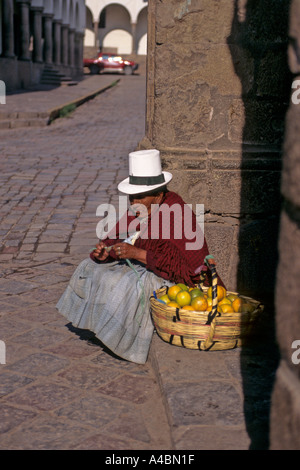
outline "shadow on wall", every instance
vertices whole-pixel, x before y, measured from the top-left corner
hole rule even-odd
[[[231,111],[235,115],[235,119],[244,119],[244,123],[242,136],[232,136],[240,139],[242,147],[241,225],[239,235],[239,264],[237,282],[238,291],[244,292],[263,301],[266,306],[264,317],[260,324],[256,339],[243,346],[241,356],[241,369],[244,391],[244,407],[247,429],[251,442],[251,449],[267,449],[269,445],[269,421],[271,393],[279,358],[274,329],[274,299],[276,272],[278,258],[277,249],[281,203],[280,185],[281,175],[282,146],[284,137],[284,121],[290,98],[291,78],[287,62],[288,29],[290,0],[236,0],[234,17],[228,42],[235,70],[241,81],[243,93],[242,100],[234,100]]]

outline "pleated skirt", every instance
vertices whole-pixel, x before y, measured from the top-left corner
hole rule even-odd
[[[150,297],[154,291],[165,285],[169,286],[171,283],[162,279],[146,269],[143,265],[133,262],[120,261],[98,264],[88,258],[80,263],[73,274],[67,287],[56,306],[59,312],[76,327],[92,331],[98,339],[116,355],[126,360],[140,364],[144,364],[147,360],[154,329],[150,311]]]

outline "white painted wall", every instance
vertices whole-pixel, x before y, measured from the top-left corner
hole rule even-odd
[[[134,29],[136,29],[136,49],[139,54],[146,54],[147,44],[147,7],[148,3],[142,0],[117,0],[113,1],[105,0],[86,0],[86,16],[87,20],[85,32],[85,37],[84,46],[92,46],[117,49],[117,54],[129,54],[132,52],[133,44],[132,38]],[[95,28],[95,23],[99,23],[100,15],[104,8],[106,8],[106,23],[105,28]],[[95,38],[95,31],[98,33]]]
[[[132,49],[132,38],[131,34],[124,30],[120,29],[114,29],[105,36],[103,40],[103,48],[113,48],[117,50],[117,54],[130,54]]]

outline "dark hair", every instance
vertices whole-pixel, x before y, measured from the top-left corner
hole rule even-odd
[[[129,195],[129,199],[141,199],[148,196],[156,196],[160,194],[160,193],[164,193],[165,194],[168,190],[166,185],[163,186],[150,191],[137,194],[133,194]]]

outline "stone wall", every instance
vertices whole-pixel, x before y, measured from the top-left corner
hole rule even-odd
[[[220,273],[228,288],[260,297],[273,294],[277,261],[277,239],[281,196],[280,191],[281,151],[284,128],[284,118],[288,104],[291,77],[286,61],[287,36],[289,1],[265,0],[150,0],[148,6],[148,40],[146,137],[140,144],[141,148],[157,147],[161,152],[164,167],[175,175],[170,188],[179,192],[188,203],[205,204],[205,232],[211,253],[215,255]]]

